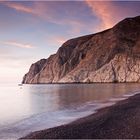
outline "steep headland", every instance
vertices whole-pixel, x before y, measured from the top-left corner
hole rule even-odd
[[[123,20],[110,29],[106,30],[102,32],[77,38],[71,39],[65,42],[58,50],[56,54],[52,55],[47,59],[43,59],[31,65],[29,72],[24,76],[22,83],[28,84],[37,83],[79,83],[79,82],[83,83],[88,82],[86,83],[95,82],[140,82],[140,23],[140,16],[132,18],[127,18]]]

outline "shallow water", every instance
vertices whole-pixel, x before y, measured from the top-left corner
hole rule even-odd
[[[43,85],[24,85],[20,87],[16,85],[1,85],[0,88],[0,138],[18,138],[24,136],[33,131],[56,126],[70,122],[81,117],[83,117],[96,112],[97,109],[114,104],[117,100],[123,100],[128,97],[140,92],[140,84],[51,84],[45,84]]]

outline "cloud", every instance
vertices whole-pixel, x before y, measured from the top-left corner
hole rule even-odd
[[[34,46],[30,44],[25,43],[27,44],[25,44],[14,41],[4,41],[6,42],[2,41],[0,43],[5,45],[14,46],[20,48],[25,48],[29,49],[34,48]]]
[[[46,39],[48,44],[52,45],[53,46],[60,46],[65,42],[69,39],[67,39],[61,36],[47,36]]]
[[[36,14],[35,10],[34,10],[31,8],[17,3],[7,2],[4,3],[4,4],[9,7],[15,9],[15,10],[24,12],[32,14]]]
[[[54,38],[54,41],[59,44],[63,44],[66,40],[64,37],[56,37],[58,38]]]
[[[39,17],[43,19],[47,19],[49,22],[58,23],[60,22],[56,20],[55,21],[54,15],[55,17],[54,13],[52,13],[48,10],[51,10],[46,7],[49,6],[44,3],[46,2],[33,2],[32,5],[29,6],[28,4],[28,6],[23,4],[22,2],[2,2],[3,5],[4,3],[4,5],[17,11],[23,12],[24,13],[31,14],[35,16]]]
[[[37,21],[44,20],[42,23],[45,21],[56,24],[64,26],[69,26],[69,28],[72,34],[80,34],[80,33],[84,28],[88,31],[92,30],[93,27],[96,31],[105,29],[110,28],[116,23],[122,19],[130,15],[133,15],[129,13],[134,13],[135,10],[125,5],[123,7],[119,5],[119,6],[113,1],[98,1],[86,0],[84,1],[75,1],[71,2],[61,1],[61,3],[57,1],[45,1],[37,2],[39,1],[25,2],[15,2],[8,1],[4,2],[0,2],[6,6],[15,10],[18,12],[20,12],[33,15],[35,20]],[[100,20],[101,24],[98,24],[93,16],[95,16]],[[92,9],[92,14],[87,12],[91,12],[88,8]],[[87,21],[86,17],[90,17]],[[121,5],[123,5],[122,2]],[[92,16],[89,15],[91,14]]]
[[[108,29],[106,28],[111,28],[114,24],[114,18],[112,17],[116,16],[114,8],[112,2],[106,1],[93,1],[87,0],[85,1],[87,4],[91,9],[94,15],[96,15],[101,21],[101,28]]]
[[[74,15],[70,13],[72,12],[68,12],[68,4],[66,5],[62,3],[63,8],[59,6],[61,5],[60,4],[53,2],[32,2],[32,4],[30,5],[20,2],[12,2],[8,1],[10,2],[2,2],[2,4],[19,12],[20,12],[32,15],[37,17],[41,19],[42,20],[59,25],[63,26],[64,25],[69,26],[71,28],[71,32],[78,33],[79,33],[84,26],[85,26],[85,22],[80,20],[79,21],[80,17],[79,15],[78,18],[76,14],[74,17]],[[64,12],[63,13],[63,14],[60,13]],[[78,12],[74,13],[77,14],[77,13]],[[69,8],[70,10],[70,7]]]

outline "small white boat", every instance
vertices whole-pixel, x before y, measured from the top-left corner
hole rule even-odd
[[[23,86],[23,84],[18,84],[18,86]]]

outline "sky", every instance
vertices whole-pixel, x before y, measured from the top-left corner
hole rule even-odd
[[[0,83],[20,83],[25,73],[27,73],[29,68],[31,64],[43,58],[48,58],[52,54],[56,53],[59,47],[67,40],[76,37],[88,34],[92,34],[112,27],[118,22],[123,19],[127,17],[132,17],[140,15],[140,1],[92,1],[85,0],[81,1],[46,1],[42,2],[36,1],[0,1]]]

